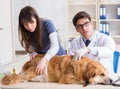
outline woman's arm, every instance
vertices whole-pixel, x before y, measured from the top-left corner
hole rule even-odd
[[[56,55],[59,50],[59,47],[57,33],[56,32],[52,32],[49,36],[50,42],[50,47],[46,53],[44,57],[45,58],[49,61],[52,57]]]

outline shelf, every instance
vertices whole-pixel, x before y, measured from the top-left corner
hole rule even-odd
[[[99,0],[99,3],[108,4],[115,4],[120,3],[120,0]]]
[[[100,19],[100,21],[120,21],[120,19]]]
[[[119,5],[120,1],[119,3],[99,3],[100,6],[102,4],[107,5]]]
[[[90,5],[96,5],[96,3],[73,3],[71,4],[67,4],[67,6],[74,6],[85,5],[85,6]]]
[[[120,38],[120,35],[115,35],[117,36],[112,36],[110,37],[116,38]]]
[[[67,22],[70,23],[72,23],[72,17],[71,20],[69,18]],[[94,22],[98,21],[95,19],[90,20],[93,22]]]
[[[92,3],[96,4],[97,2],[97,0],[67,0],[67,3],[73,4],[74,3],[86,4],[90,4],[88,3],[92,4]]]

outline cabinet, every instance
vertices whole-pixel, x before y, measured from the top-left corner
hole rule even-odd
[[[0,60],[3,64],[8,62],[8,61],[12,60],[13,56],[12,51],[12,41],[11,34],[10,30],[12,29],[9,28],[2,28],[4,29],[0,30]]]
[[[120,10],[120,0],[66,0],[66,10],[67,14],[66,18],[67,18],[66,22],[67,26],[67,32],[68,36],[67,39],[68,45],[69,47],[69,42],[75,37],[79,35],[79,33],[77,33],[74,26],[73,27],[72,19],[75,14],[80,11],[85,11],[89,13],[92,19],[92,21],[94,24],[95,31],[96,30],[101,31],[101,24],[105,24],[106,25],[107,23],[107,27],[109,31],[109,35],[115,40],[116,45],[119,45],[120,43],[120,29],[119,31],[120,27],[120,17],[118,20],[118,14]],[[101,19],[100,17],[101,13],[100,14],[101,9],[99,8],[104,7],[105,9],[105,13],[106,17],[105,19]]]
[[[5,63],[11,60],[13,57],[12,42],[12,38],[11,23],[11,9],[10,0],[1,0],[0,3],[0,13],[1,11],[0,16],[0,61],[2,61],[2,63]]]

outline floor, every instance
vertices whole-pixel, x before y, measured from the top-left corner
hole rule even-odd
[[[81,86],[83,85],[77,84],[65,84],[51,83],[41,83],[29,82],[25,82],[23,83],[16,84],[14,85],[4,86],[0,86],[1,89],[118,89],[119,88],[120,89],[120,87],[116,87],[111,85],[89,85],[85,87]],[[18,58],[13,62],[6,64],[4,69],[5,69],[6,72],[12,72],[12,69],[15,68],[16,69],[16,73],[20,73],[18,72],[22,69],[21,68],[26,61],[29,60],[29,55],[26,55],[20,58]]]

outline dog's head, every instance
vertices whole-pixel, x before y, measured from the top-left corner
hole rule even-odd
[[[109,76],[106,69],[103,65],[98,62],[88,58],[84,57],[83,57],[79,60],[73,60],[73,62],[71,64],[72,70],[73,68],[74,75],[75,75],[77,80],[79,81],[77,82],[84,84],[84,86],[88,85],[89,84],[106,84],[104,85],[111,84],[112,82],[112,81]]]
[[[86,84],[92,83],[90,84],[105,84],[105,85],[113,83],[112,82],[112,81],[108,75],[107,70],[99,63],[95,61],[94,61],[87,63],[85,71],[84,80],[85,78]]]
[[[20,76],[17,74],[13,74],[11,75],[6,75],[2,78],[1,83],[3,85],[10,85],[15,84],[19,82],[20,82]]]

